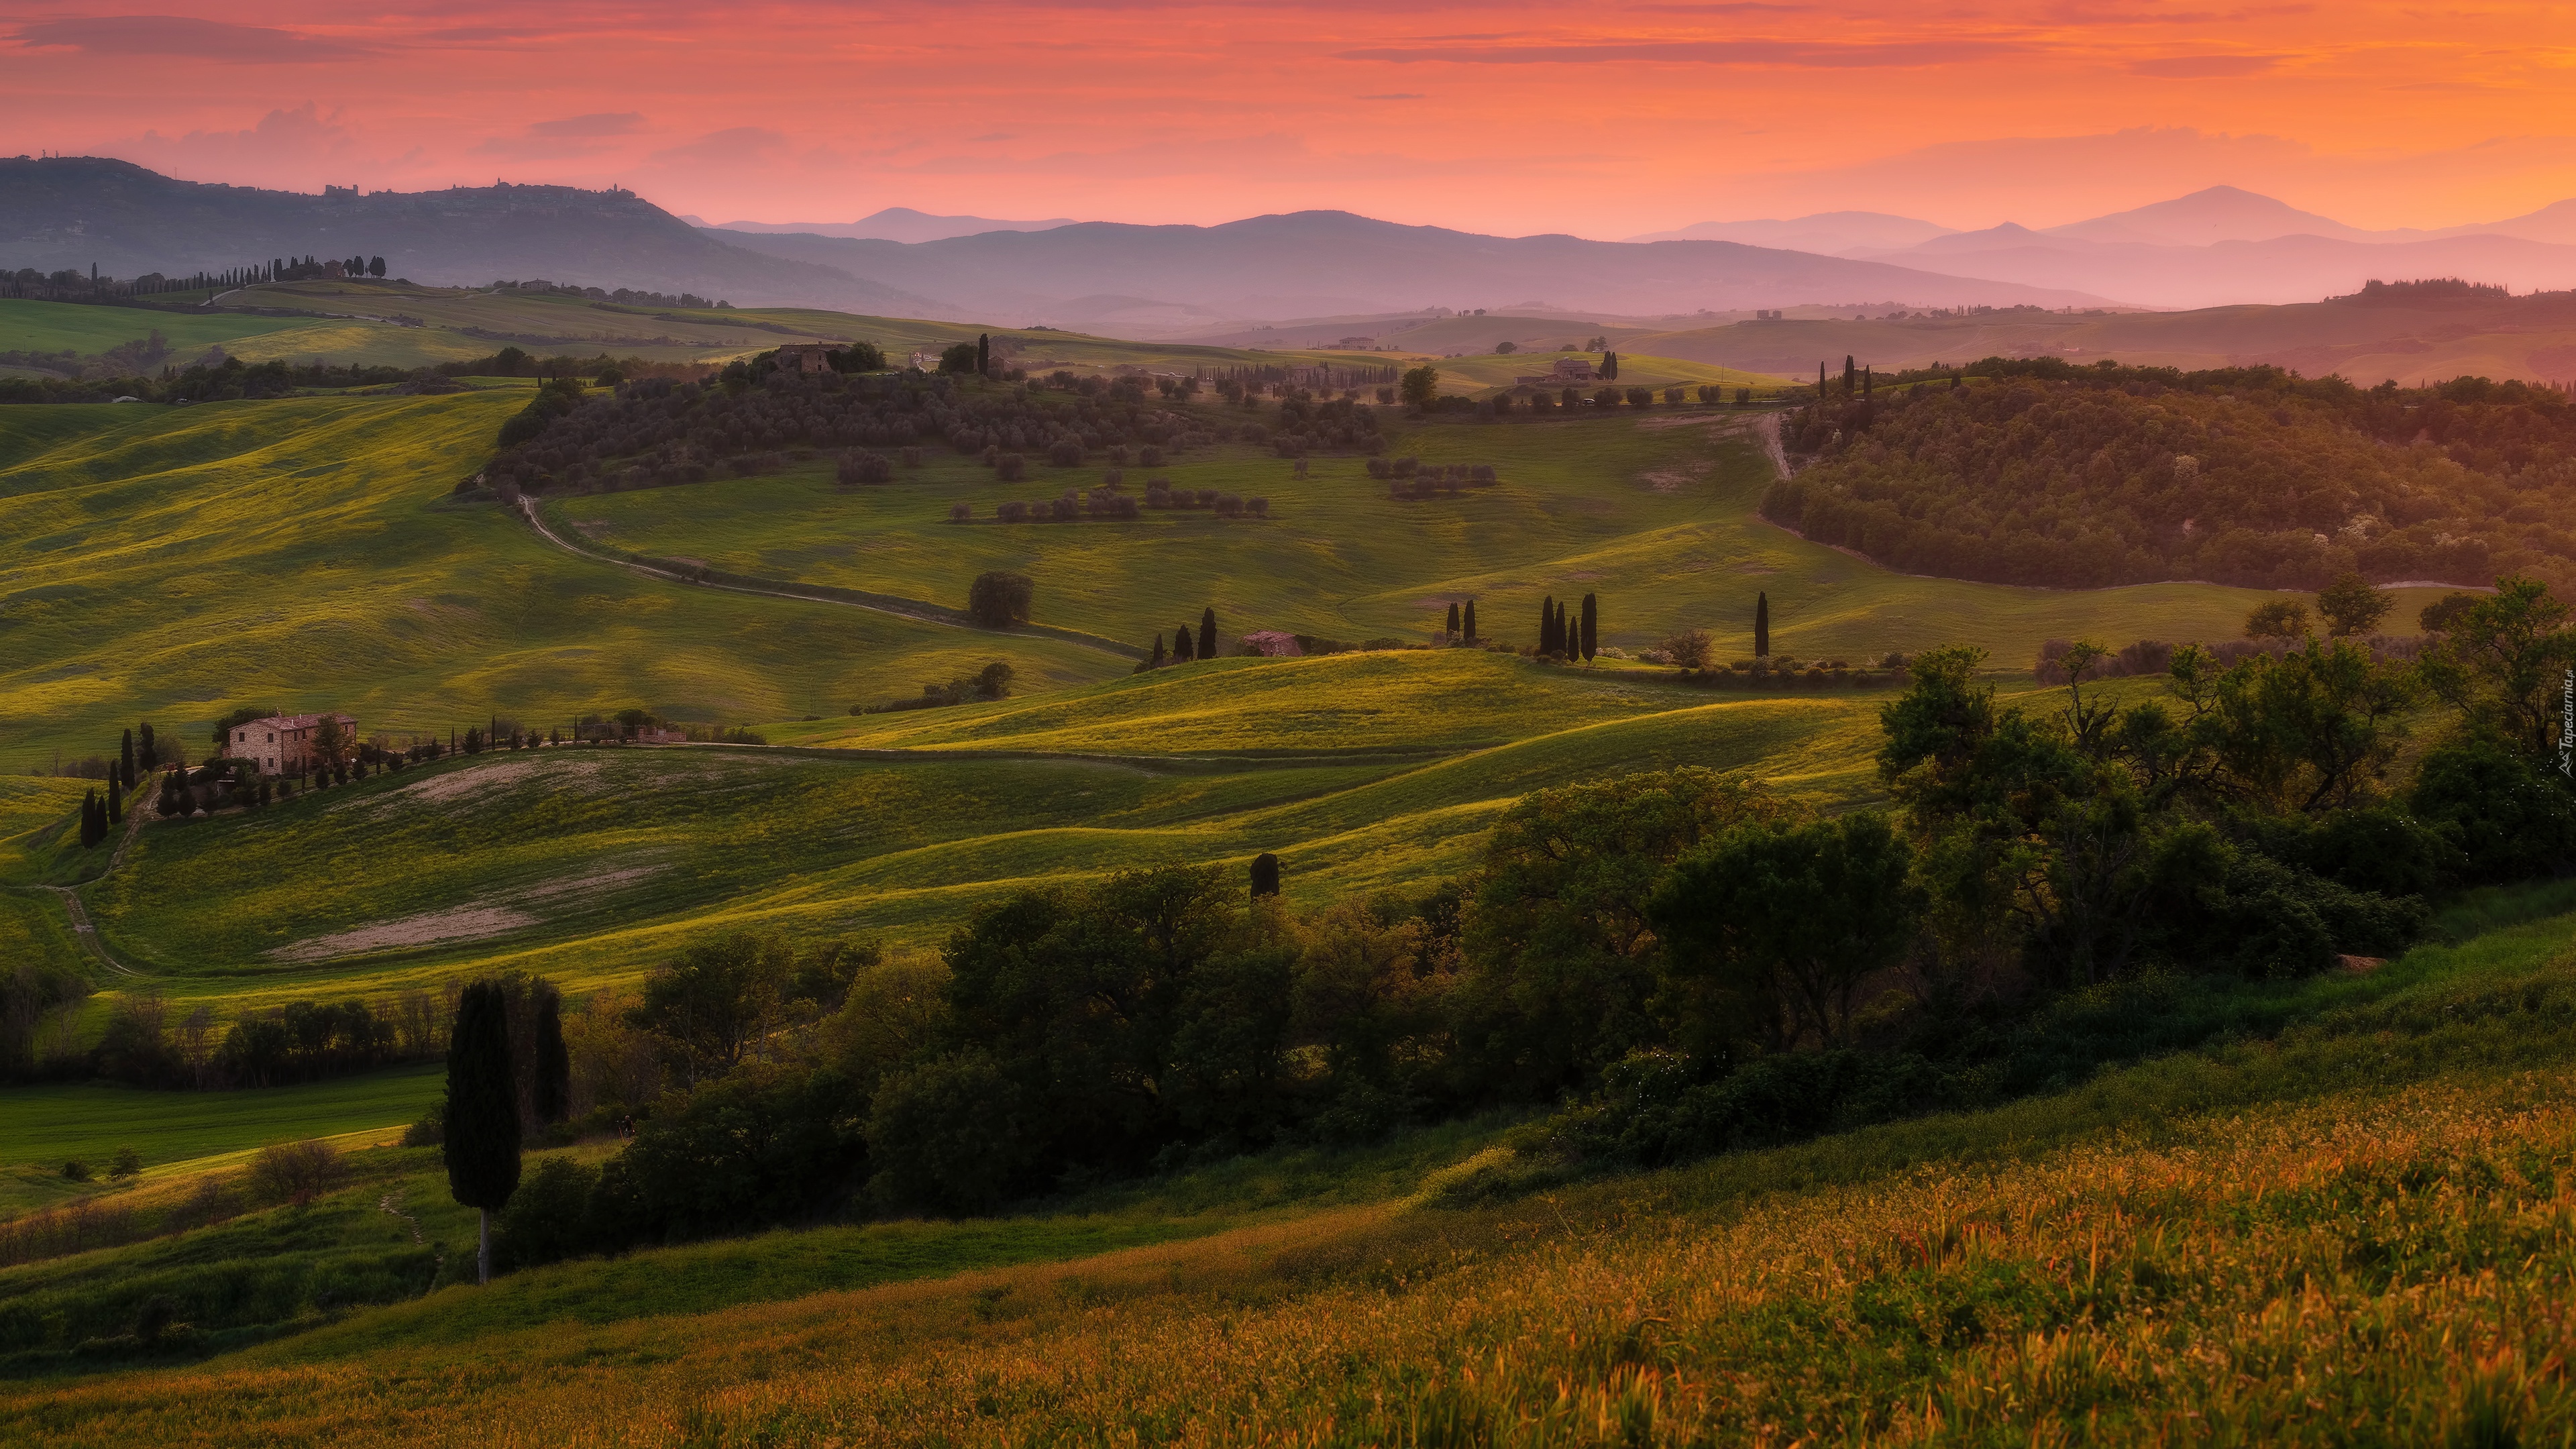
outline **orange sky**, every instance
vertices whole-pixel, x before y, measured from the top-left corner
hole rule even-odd
[[[926,3],[424,4],[408,8],[195,6],[139,17],[112,4],[31,2],[0,22],[0,151],[114,154],[184,177],[317,190],[324,182],[404,189],[504,180],[629,185],[671,210],[718,220],[850,220],[889,204],[988,216],[1203,222],[1316,206],[1507,234],[1559,231],[1611,238],[1699,222],[1850,209],[1897,212],[1960,227],[2056,224],[2225,182],[2363,226],[2441,226],[2518,215],[2576,192],[2576,5],[2104,3],[2100,0],[1437,6]]]

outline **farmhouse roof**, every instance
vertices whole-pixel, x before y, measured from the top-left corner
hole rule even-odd
[[[248,728],[253,726],[270,727],[282,730],[306,729],[316,727],[325,716],[318,714],[301,714],[289,716],[274,716],[245,722],[235,728]],[[353,716],[335,713],[332,717],[345,726],[354,726],[356,722]]]
[[[1281,631],[1259,631],[1242,636],[1242,643],[1262,655],[1269,657],[1302,657],[1303,651],[1294,635]]]

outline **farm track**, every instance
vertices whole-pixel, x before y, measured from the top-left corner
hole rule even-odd
[[[782,583],[771,586],[732,583],[692,577],[679,572],[630,559],[619,559],[587,549],[549,528],[532,499],[522,497],[517,510],[542,538],[567,552],[591,561],[614,565],[645,576],[681,584],[736,593],[856,608],[916,622],[978,633],[1006,633],[960,622],[932,605],[920,602],[909,608],[899,602],[871,603]],[[1025,632],[1050,637],[1125,660],[1141,659],[1143,651],[1120,646],[1074,631],[1040,627]]]
[[[113,975],[141,980],[146,974],[119,961],[107,948],[78,893],[79,886],[36,885],[28,888],[54,896],[62,906],[76,943],[84,953]],[[127,810],[121,837],[100,875],[81,885],[92,883],[121,867],[140,832],[144,817],[139,799]]]

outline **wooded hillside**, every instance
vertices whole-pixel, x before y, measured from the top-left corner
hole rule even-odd
[[[2428,389],[2356,388],[2337,377],[2311,381],[2271,367],[2198,372],[1996,359],[1950,374],[1906,374],[1904,386],[1841,390],[1783,418],[1783,445],[1807,464],[1766,494],[1764,516],[1902,571],[2014,584],[2083,588],[2184,578],[2268,588],[2313,588],[2349,569],[2377,582],[2419,580],[2476,583],[2520,571],[2563,584],[2576,572],[2576,405],[2552,389],[2468,377]]]

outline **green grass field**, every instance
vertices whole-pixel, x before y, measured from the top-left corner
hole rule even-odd
[[[1289,463],[1244,447],[1220,448],[1152,472],[1180,485],[1269,498],[1271,519],[1226,521],[1205,512],[1149,512],[1139,520],[1007,525],[992,521],[996,505],[1097,483],[1099,469],[1040,469],[1030,482],[1007,486],[971,460],[939,456],[884,487],[840,492],[825,465],[774,477],[565,499],[545,505],[558,526],[640,554],[698,560],[733,573],[921,597],[947,579],[988,568],[1017,568],[1037,581],[1039,619],[1144,644],[1215,608],[1228,635],[1269,628],[1349,639],[1430,637],[1454,599],[1476,598],[1485,638],[1530,643],[1542,597],[1601,594],[1603,641],[1634,651],[1692,626],[1718,636],[1721,657],[1747,653],[1755,592],[1770,595],[1774,648],[1801,658],[1869,659],[1958,641],[1984,645],[2004,667],[2024,668],[2047,638],[2233,638],[2260,593],[2192,583],[2075,592],[1905,577],[1786,533],[1753,515],[1772,467],[1744,417],[1695,409],[1561,421],[1399,425],[1391,450],[1433,463],[1494,463],[1501,484],[1434,501],[1396,502],[1356,458],[1313,458],[1302,481]],[[977,522],[948,522],[955,503],[968,503]],[[2401,618],[2434,595],[2400,599]]]
[[[679,718],[744,721],[844,712],[854,701],[910,693],[998,658],[1013,662],[1032,689],[1123,673],[1123,661],[1053,640],[988,635],[844,607],[788,604],[652,580],[552,548],[497,506],[450,503],[452,486],[477,466],[519,398],[502,393],[412,399],[320,398],[168,408],[12,407],[0,419],[0,676],[0,767],[46,768],[57,748],[73,756],[112,750],[118,731],[143,717],[202,757],[212,719],[239,703],[349,710],[367,732],[444,732],[501,711],[540,725],[637,703]],[[939,596],[959,604],[969,576],[959,576]]]
[[[65,1160],[81,1159],[102,1172],[116,1150],[130,1145],[142,1155],[148,1178],[277,1142],[403,1126],[416,1119],[438,1100],[443,1068],[426,1063],[307,1085],[259,1090],[195,1092],[150,1091],[102,1083],[66,1084],[14,1088],[0,1098],[0,1166],[58,1168]]]

